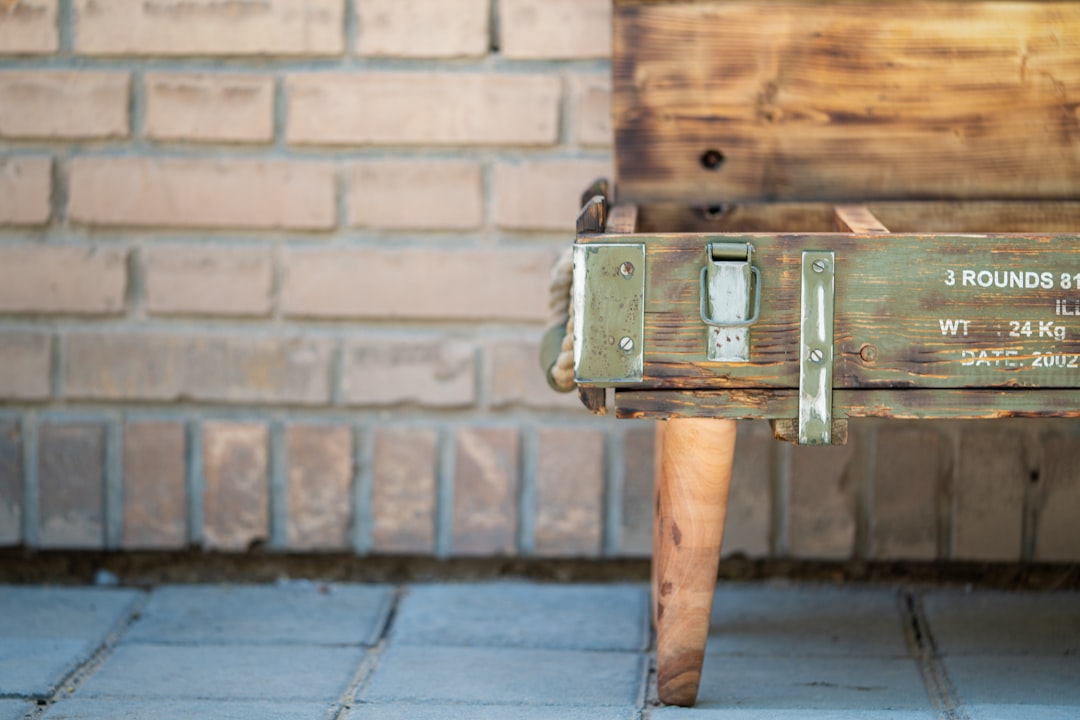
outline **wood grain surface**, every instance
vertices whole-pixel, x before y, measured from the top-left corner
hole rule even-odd
[[[833,395],[833,418],[956,419],[1048,418],[1053,417],[1080,418],[1080,390],[997,390],[987,389],[935,390],[834,390]],[[711,418],[776,420],[795,418],[799,411],[797,390],[719,390],[713,391],[620,389],[615,392],[616,417],[627,419]]]
[[[868,203],[865,207],[893,233],[1075,233],[1080,231],[1080,201],[901,201]],[[696,207],[692,205],[652,205],[638,208],[639,232],[665,233],[828,232],[833,231],[834,207],[831,203],[784,203],[729,204],[710,207]]]
[[[690,234],[582,236],[581,242],[638,242],[646,244],[647,272],[645,316],[644,381],[633,389],[777,389],[798,387],[801,253],[805,250],[832,250],[836,255],[834,346],[835,359],[834,386],[839,389],[990,388],[1080,388],[1080,237],[1069,235],[923,235],[796,234],[696,235]],[[750,356],[748,362],[713,362],[706,360],[706,329],[700,319],[701,286],[699,278],[709,242],[749,243],[754,247],[753,264],[760,269],[761,314],[759,322],[750,329]]]
[[[619,202],[712,206],[741,201],[816,200],[855,202],[910,199],[1075,199],[1080,185],[1080,2],[911,1],[844,2],[800,1],[631,2],[616,0],[614,27],[613,102]]]
[[[657,511],[654,520],[654,572],[658,591],[656,603],[658,694],[662,703],[687,706],[695,703],[700,681],[726,515],[736,438],[736,422],[728,420],[679,419],[667,422],[663,438]]]

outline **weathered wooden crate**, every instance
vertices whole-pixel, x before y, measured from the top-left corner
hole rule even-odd
[[[831,418],[880,416],[909,418],[1080,415],[1080,185],[1080,4],[1063,2],[652,2],[616,0],[613,78],[618,203],[608,212],[605,198],[584,209],[579,226],[579,257],[586,258],[585,246],[631,245],[644,247],[642,298],[626,328],[641,321],[640,341],[591,309],[610,307],[604,293],[625,291],[617,282],[592,281],[579,297],[581,325],[577,380],[583,388],[615,387],[614,406],[619,417],[799,418],[800,375],[818,365],[830,369]],[[761,303],[744,361],[709,360],[710,331],[701,319],[701,273],[709,248],[750,245],[756,277],[746,304]],[[803,254],[833,253],[830,362],[810,363],[801,340]]]
[[[1080,227],[1080,202],[983,204],[995,229],[1024,227],[1020,221],[1046,213],[1025,233],[971,233],[974,227],[986,227],[975,213],[953,231],[927,232],[916,213],[924,204],[886,205],[831,209],[844,232],[806,232],[812,216],[827,216],[828,209],[780,207],[730,210],[715,219],[689,220],[699,232],[621,232],[619,219],[634,214],[618,207],[603,233],[591,232],[585,223],[577,240],[582,263],[607,264],[614,270],[640,253],[641,294],[625,307],[618,272],[586,284],[579,296],[580,352],[577,379],[583,389],[615,386],[614,403],[618,417],[704,417],[798,419],[807,409],[809,384],[819,368],[828,372],[828,420],[878,416],[902,418],[994,418],[1014,416],[1080,416],[1080,245],[1065,227]],[[755,274],[743,301],[741,320],[750,317],[752,306],[761,305],[754,325],[711,330],[702,319],[702,271],[709,263],[710,251],[748,248]],[[804,263],[827,256],[832,287],[828,293],[827,339],[803,332],[820,314],[804,298]],[[772,228],[770,212],[803,215],[802,232],[721,232],[724,222],[759,213],[755,227]],[[745,360],[710,360],[710,346],[724,336],[747,339]],[[902,217],[912,214],[909,232],[886,233],[877,218]],[[675,229],[684,227],[677,213],[664,213]],[[602,215],[599,199],[591,201],[590,214]]]
[[[585,405],[601,413],[610,394],[618,417],[668,419],[657,484],[653,585],[660,699],[690,705],[696,697],[725,511],[734,429],[719,419],[770,418],[779,436],[809,445],[843,442],[849,417],[978,418],[1080,415],[1080,3],[1035,1],[614,0],[613,88],[617,184],[612,194],[600,183],[585,193],[574,253],[574,372]]]

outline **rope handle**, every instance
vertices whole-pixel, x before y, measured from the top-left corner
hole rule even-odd
[[[573,275],[573,245],[563,252],[552,267],[550,281],[548,323],[541,345],[540,356],[540,364],[550,387],[559,392],[571,392],[575,387],[573,347],[574,327],[573,307],[571,303]]]

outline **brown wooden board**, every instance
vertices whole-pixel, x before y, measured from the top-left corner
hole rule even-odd
[[[832,395],[834,418],[856,418],[879,417],[898,419],[997,419],[1014,417],[1037,418],[1061,417],[1080,418],[1080,390],[967,389],[963,390],[916,389],[912,390],[835,390]],[[617,389],[615,393],[616,417],[627,419],[665,419],[675,417],[709,417],[735,419],[776,419],[796,418],[798,414],[798,390],[726,390],[710,391]]]
[[[619,202],[709,207],[732,202],[789,200],[862,202],[883,199],[1075,199],[1080,185],[1080,2],[919,1],[778,1],[640,2],[615,0],[613,98]]]
[[[868,203],[867,207],[892,233],[1029,233],[1070,233],[1080,231],[1080,201],[909,201]],[[637,230],[644,232],[721,233],[745,232],[828,232],[834,229],[834,203],[775,203],[764,204],[727,205],[714,208],[670,205],[640,207]]]
[[[993,388],[1080,388],[1080,237],[1073,235],[911,235],[795,234],[662,235],[610,234],[580,236],[579,242],[643,243],[646,247],[644,379],[632,389],[775,389],[798,388],[801,268],[803,250],[835,252],[834,387],[838,389]],[[701,290],[700,273],[706,262],[706,246],[711,242],[748,243],[753,246],[753,264],[760,271],[761,319],[750,330],[750,353],[748,362],[713,362],[706,359],[707,330],[700,317]]]

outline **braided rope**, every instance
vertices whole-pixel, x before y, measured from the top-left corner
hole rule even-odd
[[[550,284],[548,323],[549,328],[565,325],[566,333],[562,341],[560,353],[550,372],[551,377],[556,386],[565,391],[572,390],[575,386],[573,346],[574,324],[572,297],[573,269],[573,245],[562,253],[552,268]]]

